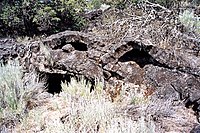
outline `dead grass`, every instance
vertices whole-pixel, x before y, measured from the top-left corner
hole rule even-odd
[[[95,90],[91,93],[89,92],[91,84],[87,84],[85,79],[83,78],[78,82],[76,79],[72,78],[70,83],[67,86],[67,83],[62,83],[62,87],[63,91],[59,94],[55,95],[48,99],[44,99],[47,101],[40,106],[39,106],[31,110],[26,118],[16,127],[15,132],[30,132],[52,133],[52,132],[59,133],[67,132],[74,133],[94,133],[98,132],[103,133],[122,133],[126,132],[145,133],[154,132],[155,127],[151,121],[147,122],[144,116],[136,121],[131,117],[129,117],[126,113],[122,111],[122,101],[112,102],[109,97],[103,89],[103,84],[99,81],[96,82]],[[123,102],[124,106],[127,106],[124,104],[130,104],[132,99],[131,97],[136,96],[135,93],[131,93],[128,98],[121,96],[124,101],[127,100],[127,103]],[[140,104],[146,104],[144,102]],[[128,89],[133,89],[132,87]]]
[[[17,60],[13,61],[9,61],[5,66],[2,62],[0,68],[0,119],[0,130],[3,126],[4,130],[7,130],[5,126],[13,123],[13,126],[22,119],[22,118],[25,114],[26,110],[26,105],[29,100],[34,97],[34,96],[38,91],[40,89],[44,88],[44,82],[39,81],[39,78],[35,71],[29,74],[23,75],[23,73],[22,69]],[[9,122],[9,121],[13,121],[14,122]]]
[[[126,115],[122,110],[122,108],[129,104],[139,105],[139,104],[143,105],[147,103],[142,95],[143,91],[138,91],[140,87],[131,84],[122,86],[122,88],[118,90],[118,100],[112,101],[107,91],[103,90],[103,82],[96,80],[95,88],[94,91],[90,92],[91,84],[87,82],[82,76],[78,82],[75,78],[72,78],[70,83],[63,82],[61,85],[62,87],[62,92],[51,97],[45,98],[38,98],[44,93],[40,94],[39,90],[44,87],[44,82],[39,81],[39,77],[34,71],[28,74],[23,75],[21,67],[17,61],[9,61],[7,65],[1,64],[0,71],[0,87],[1,85],[0,97],[1,109],[0,107],[1,128],[2,132],[15,132],[19,133],[28,132],[40,132],[49,133],[53,132],[58,133],[69,132],[71,133],[76,132],[80,133],[93,132],[100,132],[102,133],[107,132],[111,133],[130,132],[149,132],[151,128],[154,129],[154,127],[149,128],[149,124],[141,116],[141,120],[136,121]],[[37,99],[32,107],[29,108],[31,99]],[[11,127],[6,126],[6,123],[13,124]]]

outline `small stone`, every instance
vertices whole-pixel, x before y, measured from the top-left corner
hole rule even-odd
[[[69,53],[75,50],[73,46],[71,44],[67,44],[63,46],[62,49],[63,51]]]

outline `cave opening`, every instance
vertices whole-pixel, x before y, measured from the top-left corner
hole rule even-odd
[[[83,76],[74,76],[69,74],[65,74],[51,73],[46,73],[45,76],[47,80],[47,92],[48,92],[52,94],[60,93],[62,90],[61,84],[62,82],[66,82],[68,85],[71,81],[71,78],[75,78],[77,81],[81,81],[82,77],[85,81],[86,79],[86,84],[91,84],[91,88],[90,89],[89,87],[90,91],[94,90],[95,84],[95,80],[87,78]]]
[[[87,45],[87,44],[77,41],[73,42],[68,43],[71,44],[74,48],[75,50],[82,51],[87,51],[88,50]]]
[[[71,44],[72,46],[72,48],[73,46],[75,50],[80,51],[87,51],[88,49],[88,48],[87,44],[84,43],[79,41],[79,40],[69,42],[65,40],[67,39],[63,38],[61,40],[61,44],[60,45],[55,47],[54,49],[60,49],[67,44]]]
[[[136,62],[142,69],[145,65],[149,64],[153,64],[154,62],[154,60],[151,55],[147,54],[149,53],[142,49],[132,49],[132,50],[124,54],[124,55],[119,58],[119,61],[123,62],[132,61]]]
[[[46,73],[47,81],[47,86],[48,90],[47,91],[52,94],[59,93],[60,93],[62,89],[61,86],[61,82],[63,82],[67,81],[68,84],[70,81],[71,76],[66,74],[65,74],[49,73],[47,75]]]
[[[126,53],[122,56],[119,59],[120,62],[124,62],[133,61],[137,63],[142,69],[145,65],[152,64],[156,66],[166,67],[168,67],[164,65],[166,64],[162,64],[156,60],[148,53],[151,48],[151,46],[144,47],[134,43],[133,48],[132,50]]]

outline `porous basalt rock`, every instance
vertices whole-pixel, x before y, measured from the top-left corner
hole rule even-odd
[[[13,39],[7,38],[3,38],[5,39],[0,39],[0,61],[7,62],[8,59],[13,59],[17,57],[19,55],[21,57],[23,57],[25,53],[25,46],[21,44],[19,44]]]
[[[113,77],[123,81],[138,84],[144,84],[158,88],[163,88],[161,90],[169,89],[177,91],[180,95],[179,100],[189,99],[192,103],[199,100],[200,96],[199,97],[200,75],[200,57],[195,54],[189,47],[184,47],[181,49],[176,51],[171,48],[165,49],[147,44],[145,44],[143,40],[139,41],[134,41],[134,39],[126,38],[119,43],[111,43],[106,44],[105,39],[107,38],[91,34],[74,31],[66,31],[48,37],[41,41],[30,42],[26,47],[13,41],[3,40],[1,42],[1,60],[11,57],[22,57],[25,68],[29,68],[31,64],[41,72],[52,73],[72,73],[75,75],[83,75],[92,80],[97,78],[102,79],[102,78],[106,81]],[[49,48],[46,51],[41,48],[41,44]],[[167,93],[159,93],[163,95],[167,98]],[[170,92],[169,95],[173,95]]]
[[[71,44],[67,44],[63,46],[62,49],[64,52],[69,52],[67,53],[74,51],[75,50],[73,46]]]
[[[170,106],[176,101],[183,101],[184,105],[189,108],[190,107],[198,114],[200,111],[200,68],[200,40],[181,31],[181,26],[176,23],[173,16],[173,12],[160,11],[159,13],[150,14],[142,12],[144,18],[140,17],[132,20],[131,24],[138,25],[132,28],[133,32],[130,30],[124,34],[114,36],[114,38],[109,29],[106,34],[111,35],[98,34],[74,31],[65,31],[50,36],[40,41],[30,42],[24,46],[12,41],[0,40],[0,59],[5,60],[10,57],[19,57],[25,69],[29,70],[33,68],[37,69],[41,73],[49,75],[59,75],[60,79],[64,80],[63,77],[83,75],[85,77],[94,84],[95,79],[100,79],[105,81],[105,85],[110,84],[113,86],[119,86],[118,81],[125,83],[131,83],[141,85],[146,85],[149,90],[153,90],[150,96],[152,100],[170,101]],[[153,20],[145,21],[148,15],[154,16]],[[172,21],[168,22],[162,19],[166,17],[159,17],[159,15],[165,16]],[[154,113],[150,110],[148,110],[152,114]]]

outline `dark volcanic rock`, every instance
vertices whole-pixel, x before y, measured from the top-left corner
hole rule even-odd
[[[96,79],[104,80],[106,90],[112,88],[122,89],[123,83],[127,83],[131,85],[136,84],[140,87],[144,85],[146,89],[145,96],[151,98],[153,105],[149,106],[145,113],[150,113],[154,120],[161,124],[167,133],[172,128],[178,128],[177,132],[189,132],[187,125],[195,128],[190,132],[198,132],[200,127],[193,125],[196,121],[191,117],[193,112],[189,109],[186,111],[185,107],[193,109],[198,117],[200,110],[200,44],[199,35],[186,32],[186,28],[179,22],[176,11],[171,11],[158,5],[146,5],[144,1],[137,10],[133,8],[129,11],[107,10],[107,14],[100,16],[102,11],[97,11],[87,14],[87,19],[92,20],[95,18],[100,18],[98,21],[94,20],[93,26],[88,30],[94,33],[89,33],[74,31],[66,31],[55,34],[39,41],[28,42],[22,45],[11,39],[0,39],[0,60],[5,62],[9,59],[19,57],[21,63],[23,67],[28,72],[35,68],[38,72],[47,77],[49,92],[60,92],[61,88],[60,81],[70,81],[71,76],[77,77],[81,75],[94,85]],[[110,26],[107,21],[110,13],[113,22]],[[181,115],[180,119],[175,118]],[[161,105],[163,107],[157,107]],[[183,130],[178,129],[183,128]]]
[[[102,79],[103,78],[110,83],[110,79],[120,80],[126,82],[138,84],[145,84],[154,88],[159,95],[155,98],[166,98],[164,99],[172,98],[175,100],[185,100],[186,104],[190,103],[192,106],[199,100],[200,88],[199,90],[200,82],[199,75],[200,57],[192,53],[190,48],[184,47],[186,52],[184,53],[184,49],[174,51],[170,47],[166,49],[144,43],[144,41],[133,41],[129,38],[119,43],[111,43],[105,44],[105,39],[95,35],[72,31],[66,31],[61,33],[53,35],[42,41],[44,45],[50,47],[49,52],[50,53],[49,58],[45,56],[44,51],[40,51],[36,58],[44,56],[44,61],[40,61],[38,67],[41,72],[52,73],[71,73],[75,75],[83,75],[92,80],[98,78]],[[196,106],[194,110],[199,110]]]
[[[4,38],[6,39],[0,39],[0,61],[6,62],[9,59],[13,59],[19,56],[23,57],[25,53],[25,49],[24,51],[25,46],[23,45],[18,44],[14,39]]]
[[[169,47],[166,49],[160,47],[145,43],[145,41],[141,40],[134,41],[134,38],[124,38],[124,41],[117,43],[106,43],[106,38],[104,37],[94,35],[75,31],[66,31],[48,37],[41,41],[30,42],[27,46],[17,44],[14,40],[5,39],[0,41],[0,55],[1,59],[7,59],[10,57],[22,57],[24,68],[29,69],[32,65],[42,73],[56,73],[65,74],[69,73],[75,75],[83,75],[89,79],[94,80],[97,78],[108,81],[112,78],[126,82],[138,84],[145,84],[148,86],[152,86],[159,94],[158,98],[166,97],[166,99],[171,96],[178,100],[184,100],[192,105],[195,103],[199,103],[200,93],[199,85],[200,87],[200,58],[195,51],[197,48],[193,50],[189,47],[184,47],[177,50],[173,50],[174,47]],[[196,104],[194,109],[198,110],[198,106]]]
[[[62,49],[64,52],[69,52],[67,53],[74,51],[75,50],[73,46],[71,44],[67,44],[63,46]]]
[[[48,81],[55,81],[57,86],[51,85],[54,87],[60,87],[60,83],[71,76],[78,76],[82,75],[94,85],[94,81],[97,79],[104,79],[105,83],[105,86],[109,88],[109,84],[116,87],[122,87],[122,83],[127,83],[141,85],[146,85],[148,90],[153,90],[150,94],[152,100],[166,102],[164,101],[169,101],[171,106],[173,106],[174,101],[182,101],[187,108],[191,107],[196,113],[200,112],[200,41],[190,36],[179,31],[175,24],[168,23],[162,18],[158,21],[149,21],[148,24],[143,24],[135,27],[143,27],[140,29],[134,29],[130,36],[124,36],[121,38],[117,36],[114,38],[113,35],[107,36],[98,36],[94,34],[75,31],[65,31],[50,36],[40,41],[29,42],[27,45],[20,45],[13,40],[7,39],[0,40],[0,59],[5,61],[10,58],[20,57],[21,62],[25,69],[28,71],[35,69],[41,73],[47,75]],[[165,28],[159,28],[165,25]],[[163,14],[167,16],[166,13]],[[116,40],[113,41],[112,38]],[[166,112],[162,114],[167,114]]]
[[[170,68],[177,69],[179,71],[180,71],[194,75],[200,77],[200,56],[195,55],[190,53],[188,53],[185,51],[178,51],[170,49],[169,50],[165,50],[160,48],[154,47],[154,49],[153,47],[149,53],[154,59],[163,64],[164,64]]]
[[[197,101],[200,97],[200,88],[199,90],[200,82],[200,57],[194,53],[190,47],[184,47],[179,50],[173,50],[173,47],[165,49],[158,46],[154,46],[144,43],[146,41],[140,40],[134,41],[134,38],[126,38],[122,41],[118,43],[106,43],[106,38],[85,33],[73,31],[66,31],[48,37],[44,40],[40,41],[31,42],[26,46],[17,44],[14,40],[5,39],[0,41],[0,55],[1,59],[7,59],[10,57],[23,57],[24,65],[26,69],[33,65],[35,67],[41,72],[50,73],[71,73],[75,75],[83,75],[92,80],[98,78],[102,79],[103,78],[107,81],[111,78],[115,77],[118,80],[138,84],[144,84],[152,86],[156,89],[163,91],[160,95],[164,95],[166,98],[170,95],[177,95],[173,92],[176,91],[179,95],[179,99],[183,100],[186,99],[193,103]],[[171,90],[171,94],[167,92]]]
[[[200,80],[199,78],[189,74],[177,71],[178,70],[172,70],[164,68],[157,67],[157,66],[150,65],[145,67],[146,72],[145,76],[146,82],[159,89],[159,95],[161,95],[156,98],[164,98],[168,99],[169,97],[173,97],[174,100],[185,100],[185,101],[189,100],[191,103],[191,104],[199,100],[199,96],[200,90],[199,88],[200,84]],[[180,95],[175,95],[177,93]],[[160,91],[164,91],[162,92],[160,92]]]
[[[144,84],[154,91],[151,95],[151,99],[156,101],[160,98],[162,102],[169,101],[169,106],[173,106],[174,101],[184,101],[185,107],[191,107],[196,112],[200,112],[200,88],[199,90],[200,82],[199,73],[200,59],[195,50],[192,50],[189,46],[174,50],[174,47],[169,47],[166,49],[159,46],[149,44],[142,40],[134,41],[134,38],[126,38],[122,41],[118,43],[107,43],[105,38],[89,34],[78,32],[65,31],[64,32],[51,36],[42,42],[47,46],[50,46],[50,59],[52,63],[47,62],[40,62],[40,71],[46,73],[54,73],[78,75],[83,75],[92,82],[97,78],[105,80],[105,85],[109,84],[115,87],[120,87],[118,81],[137,84],[139,85]],[[165,113],[163,111],[163,116],[171,112]]]

